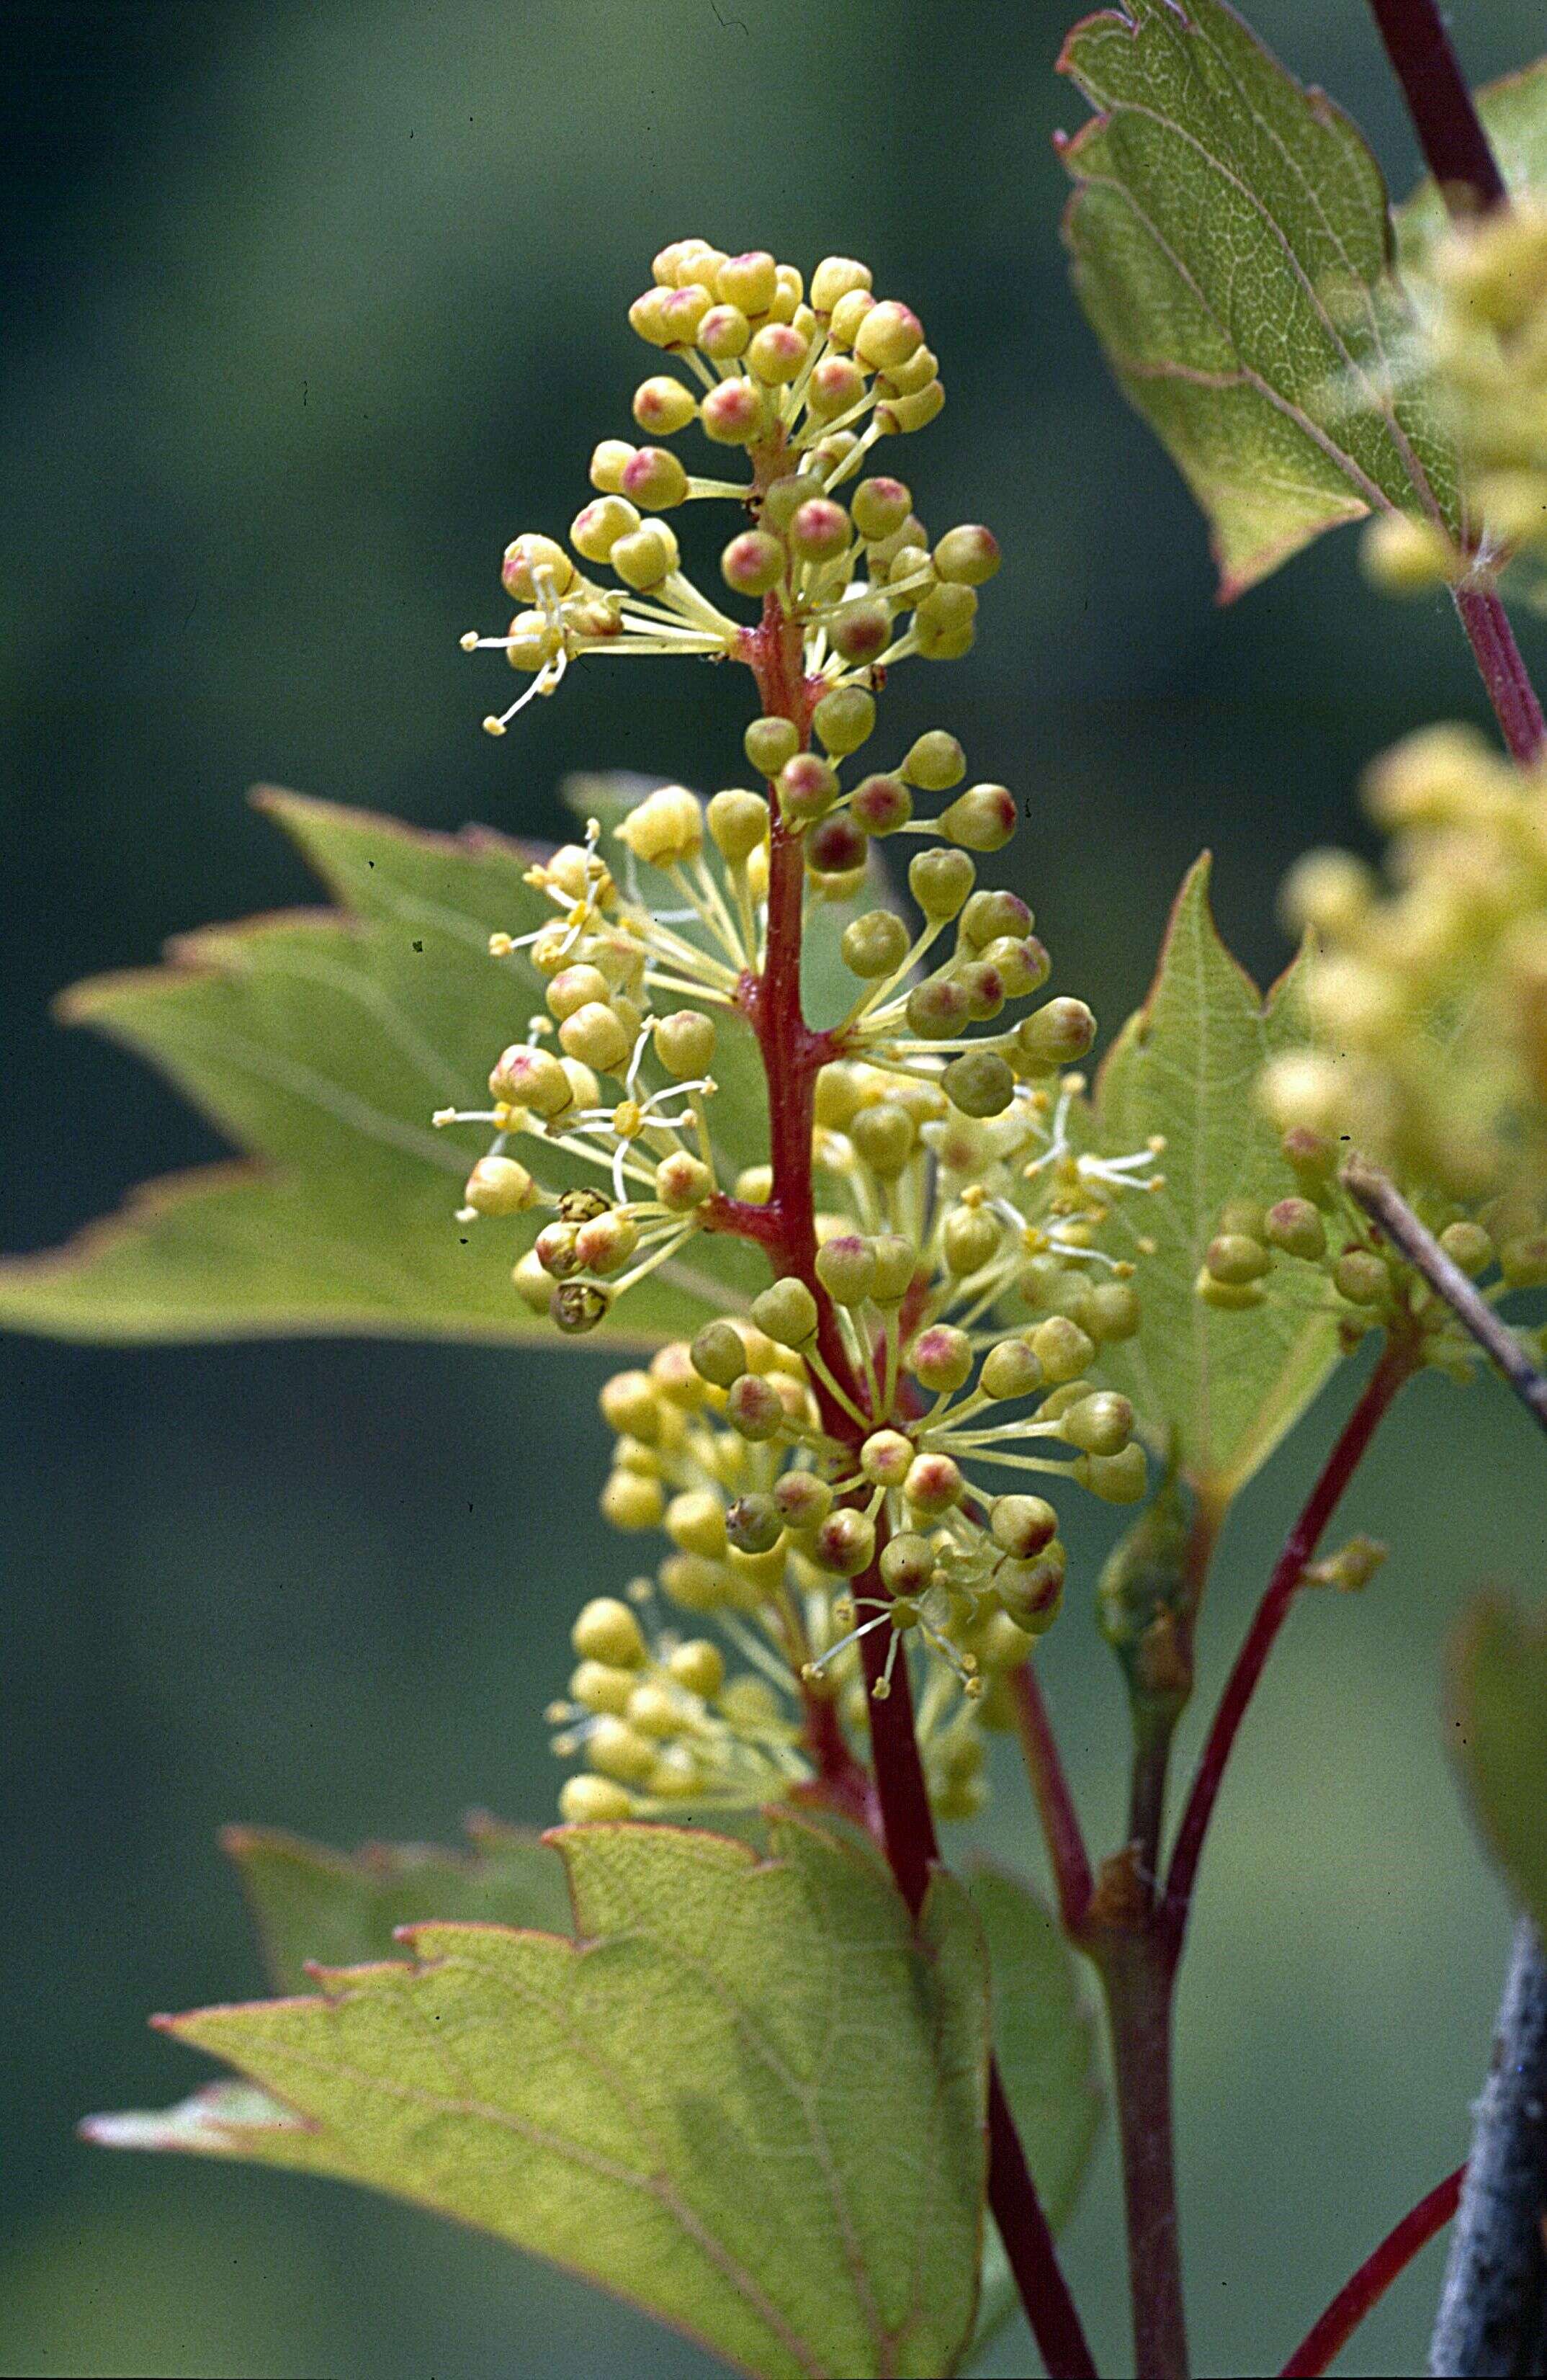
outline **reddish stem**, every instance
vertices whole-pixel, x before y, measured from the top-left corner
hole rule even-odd
[[[1529,767],[1541,756],[1547,735],[1541,706],[1521,656],[1505,607],[1495,592],[1473,585],[1456,588],[1454,599],[1509,752],[1519,766]]]
[[[1448,205],[1456,207],[1457,197],[1469,210],[1487,210],[1506,200],[1507,192],[1435,0],[1371,0],[1372,12],[1402,89],[1428,165]]]
[[[1180,1955],[1198,1864],[1223,1776],[1239,1725],[1319,1540],[1389,1404],[1413,1368],[1413,1355],[1405,1342],[1389,1343],[1334,1446],[1286,1542],[1226,1685],[1197,1767],[1178,1831],[1158,1917],[1163,1950],[1173,1970]]]
[[[1029,1661],[1011,1675],[1010,1689],[1014,1701],[1018,1732],[1053,1871],[1065,1934],[1078,1940],[1089,1906],[1093,1887],[1092,1872],[1081,1825],[1034,1668]]]
[[[1452,2219],[1457,2205],[1466,2168],[1462,2166],[1438,2184],[1405,2216],[1340,2289],[1283,2367],[1279,2380],[1319,2380],[1360,2324],[1417,2253]]]
[[[831,1305],[816,1278],[812,1143],[816,1075],[833,1050],[832,1036],[812,1030],[804,1019],[800,987],[804,873],[803,841],[782,820],[775,786],[769,785],[770,841],[767,943],[763,975],[743,978],[740,998],[759,1042],[767,1087],[772,1189],[767,1205],[742,1222],[737,1200],[723,1200],[717,1221],[761,1242],[777,1274],[797,1276],[814,1292],[818,1312],[816,1350],[828,1373],[863,1408]],[[1095,2368],[1061,2269],[994,2059],[988,2074],[988,2199],[1036,2342],[1052,2380],[1094,2380]],[[888,1693],[868,1701],[874,1780],[864,1815],[881,1840],[895,1882],[916,1917],[939,1853],[915,1731],[907,1662],[895,1663]],[[805,746],[818,688],[804,675],[801,631],[770,594],[759,626],[745,638],[744,652],[755,676],[765,713],[790,719]],[[825,1431],[845,1447],[856,1448],[864,1432],[817,1374],[812,1380]],[[876,1630],[860,1641],[864,1673],[873,1690],[887,1665],[886,1630]],[[853,1582],[855,1598],[886,1601],[889,1593],[875,1565]],[[837,1769],[829,1780],[842,1806],[853,1788]],[[759,479],[778,462],[762,459]]]

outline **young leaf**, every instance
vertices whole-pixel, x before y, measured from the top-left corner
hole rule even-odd
[[[1547,1937],[1547,1611],[1524,1612],[1502,1598],[1490,1597],[1474,1602],[1451,1649],[1447,1716],[1452,1747],[1482,1836],[1541,1933]]]
[[[481,1818],[471,1823],[475,1848],[467,1854],[424,1845],[369,1844],[353,1856],[339,1854],[280,1830],[233,1826],[224,1830],[221,1843],[238,1869],[273,1988],[281,1993],[306,1991],[309,1963],[330,1968],[408,1955],[395,1940],[397,1928],[429,1920],[485,1922],[560,1932],[570,1929],[570,1905],[562,1865],[554,1848],[538,1836]]]
[[[1546,57],[1475,91],[1474,101],[1507,188],[1514,194],[1530,190],[1547,191],[1547,61]],[[1434,242],[1449,225],[1450,219],[1435,183],[1426,176],[1407,200],[1393,210],[1398,259],[1404,273],[1423,273]]]
[[[574,1888],[577,1941],[494,1925],[429,1924],[410,1930],[415,1961],[327,1973],[324,1996],[204,2010],[164,2022],[172,2033],[228,2060],[264,2095],[260,2105],[223,2085],[164,2115],[93,2119],[87,2134],[110,2145],[170,2147],[294,2167],[380,2187],[479,2226],[619,2290],[750,2373],[797,2380],[822,2374],[935,2374],[955,2369],[975,2310],[985,2163],[986,1962],[966,1891],[944,1873],[933,1882],[916,1937],[903,1902],[875,1863],[788,1816],[772,1822],[773,1859],[720,1838],[635,1825],[564,1829],[557,1838]]]
[[[78,987],[61,1003],[66,1020],[88,1023],[154,1062],[254,1162],[214,1165],[146,1186],[119,1217],[91,1226],[61,1250],[0,1264],[0,1324],[79,1340],[145,1341],[294,1334],[375,1333],[499,1342],[557,1335],[514,1296],[508,1272],[542,1217],[458,1225],[459,1185],[489,1137],[484,1126],[432,1131],[429,1118],[441,1105],[487,1106],[489,1065],[543,1002],[540,979],[522,954],[495,961],[486,947],[491,929],[521,933],[555,913],[525,879],[533,853],[483,829],[437,835],[291,794],[259,796],[326,881],[340,907],[272,916],[181,938],[163,968],[105,976]],[[703,1236],[687,1256],[631,1291],[612,1336],[648,1342],[692,1330],[757,1280],[737,1243]],[[732,1167],[766,1154],[766,1118],[751,1032],[726,1017],[715,1065],[728,1090],[715,1127]],[[524,1135],[522,1161],[552,1186],[603,1175]]]
[[[998,2065],[1045,2213],[1055,2232],[1066,2222],[1085,2177],[1100,2123],[1102,2104],[1095,2029],[1080,1981],[1075,1957],[1052,1916],[1025,1885],[1007,1872],[984,1864],[969,1876],[968,1885],[987,1944],[992,1981],[993,2036]],[[973,2358],[1019,2302],[1016,2287],[997,2232],[990,2225],[985,2249],[983,2278]]]
[[[1246,589],[1328,527],[1380,508],[1407,510],[1456,526],[1454,460],[1412,365],[1410,312],[1391,274],[1386,197],[1379,169],[1358,130],[1321,91],[1301,88],[1221,0],[1125,0],[1074,27],[1058,63],[1098,114],[1060,149],[1076,188],[1065,221],[1077,292],[1126,394],[1164,442],[1208,518],[1225,600]]]
[[[1094,1137],[1107,1153],[1142,1148],[1152,1135],[1163,1136],[1160,1191],[1117,1199],[1103,1237],[1109,1249],[1137,1261],[1142,1319],[1137,1336],[1106,1351],[1103,1369],[1132,1398],[1143,1426],[1201,1496],[1224,1502],[1239,1490],[1314,1395],[1336,1358],[1335,1330],[1312,1268],[1287,1265],[1274,1269],[1263,1303],[1245,1313],[1222,1313],[1200,1301],[1193,1285],[1224,1203],[1238,1198],[1270,1203],[1295,1188],[1273,1129],[1253,1103],[1253,1085],[1267,1056],[1299,1039],[1293,1018],[1293,968],[1265,1002],[1219,938],[1208,902],[1209,859],[1204,854],[1185,879],[1168,926],[1154,982],[1144,1005],[1124,1026],[1097,1075],[1094,1102]]]

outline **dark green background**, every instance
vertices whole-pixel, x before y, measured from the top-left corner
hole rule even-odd
[[[941,722],[1034,806],[1006,870],[1036,905],[1058,972],[1113,1027],[1142,990],[1175,880],[1204,839],[1216,848],[1222,923],[1258,970],[1282,963],[1272,889],[1296,848],[1358,832],[1352,789],[1363,760],[1408,723],[1481,707],[1469,659],[1443,604],[1396,610],[1365,595],[1345,534],[1228,611],[1214,607],[1203,531],[1163,457],[1109,386],[1064,282],[1051,130],[1083,115],[1051,72],[1063,8],[867,0],[329,0],[31,7],[11,0],[0,420],[6,877],[4,1245],[39,1246],[113,1203],[135,1179],[212,1153],[210,1135],[123,1058],[49,1025],[48,997],[84,971],[150,960],[175,929],[310,897],[297,863],[241,796],[260,776],[434,823],[550,828],[565,769],[627,765],[733,782],[739,689],[694,665],[581,670],[501,746],[477,732],[503,675],[457,652],[458,631],[502,622],[498,554],[517,528],[568,522],[595,436],[626,431],[628,392],[647,363],[622,322],[656,245],[687,232],[799,260],[852,250],[924,312],[951,394],[904,462],[930,520],[990,519],[1008,553],[968,662],[898,674],[893,742]],[[540,1821],[555,1790],[538,1713],[562,1675],[568,1617],[627,1560],[596,1521],[598,1358],[330,1344],[115,1354],[9,1340],[0,1349],[6,1524],[2,1679],[6,1840],[0,2365],[7,2372],[425,2375],[697,2374],[701,2359],[597,2294],[404,2209],[272,2176],[106,2157],[71,2138],[80,2111],[177,2096],[199,2070],[141,2020],[259,1980],[212,1829],[239,1815],[324,1835],[449,1834],[471,1803]],[[1373,2238],[1461,2154],[1508,1929],[1505,1898],[1470,1840],[1440,1742],[1437,1653],[1460,1597],[1483,1578],[1536,1588],[1547,1495],[1540,1442],[1502,1392],[1414,1390],[1347,1510],[1398,1549],[1365,1599],[1311,1601],[1296,1616],[1233,1769],[1204,1877],[1181,2014],[1181,2168],[1201,2367],[1271,2369]],[[1099,1841],[1119,1825],[1121,1728],[1088,1598],[1102,1516],[1081,1521],[1074,1585],[1044,1668]],[[1262,30],[1362,118],[1400,188],[1416,168],[1364,12],[1350,0],[1261,0]],[[1239,1630],[1346,1380],[1262,1480],[1227,1541],[1204,1637],[1205,1699]],[[1068,2248],[1108,2370],[1126,2359],[1109,2141]],[[1432,2251],[1365,2333],[1346,2368],[1416,2370],[1437,2273]],[[1480,78],[1522,59],[1541,28],[1533,0],[1471,0],[1452,14]],[[1008,1772],[985,1833],[1003,1852],[1033,1859],[1025,1803]]]

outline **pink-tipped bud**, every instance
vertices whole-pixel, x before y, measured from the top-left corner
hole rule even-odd
[[[800,504],[791,522],[789,535],[792,549],[802,560],[823,562],[830,560],[843,552],[850,541],[850,521],[841,505],[827,498],[817,497]]]
[[[761,530],[748,530],[732,539],[721,552],[721,571],[726,583],[733,591],[751,597],[760,597],[779,584],[784,574],[787,556],[780,540]]]
[[[767,419],[766,402],[760,391],[748,381],[739,379],[723,382],[702,400],[699,419],[706,434],[714,442],[730,445],[748,445],[761,436]]]

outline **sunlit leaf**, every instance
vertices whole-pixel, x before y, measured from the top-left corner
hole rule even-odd
[[[0,1323],[80,1340],[170,1340],[280,1334],[358,1333],[563,1343],[514,1295],[508,1274],[536,1222],[457,1224],[460,1183],[489,1137],[485,1127],[430,1128],[436,1107],[486,1105],[489,1066],[541,1003],[542,984],[523,955],[495,961],[486,947],[490,930],[526,931],[552,912],[524,879],[532,853],[484,829],[442,836],[285,793],[259,797],[325,880],[338,908],[283,914],[190,934],[173,944],[166,967],[96,978],[65,995],[64,1017],[91,1025],[157,1065],[252,1162],[212,1166],[147,1185],[117,1217],[90,1227],[60,1250],[0,1265]],[[759,1269],[738,1243],[702,1236],[686,1255],[629,1293],[602,1331],[646,1342],[687,1330],[758,1282]],[[728,1015],[715,1063],[727,1090],[715,1127],[731,1171],[766,1155],[765,1103],[751,1030]],[[581,1163],[524,1137],[521,1155],[544,1182],[559,1187],[584,1172]]]
[[[1225,597],[1239,592],[1328,527],[1374,509],[1404,509],[1455,524],[1455,466],[1413,361],[1410,312],[1391,273],[1386,196],[1378,166],[1357,129],[1321,91],[1301,88],[1220,0],[1128,0],[1075,26],[1058,63],[1098,114],[1061,148],[1076,187],[1065,224],[1078,293],[1125,392],[1166,444],[1209,520]]]
[[[1296,1041],[1292,969],[1264,1001],[1218,937],[1208,901],[1209,863],[1206,856],[1192,868],[1178,894],[1150,995],[1116,1040],[1096,1079],[1094,1123],[1098,1145],[1108,1153],[1142,1148],[1151,1136],[1162,1136],[1162,1190],[1118,1199],[1102,1237],[1109,1250],[1136,1260],[1143,1321],[1136,1337],[1104,1353],[1104,1374],[1131,1396],[1145,1431],[1202,1494],[1219,1500],[1232,1496],[1261,1464],[1318,1390],[1336,1357],[1335,1330],[1313,1268],[1287,1265],[1273,1269],[1263,1302],[1247,1312],[1222,1313],[1198,1299],[1195,1279],[1227,1199],[1273,1202],[1297,1186],[1252,1092],[1265,1058]]]
[[[1483,1837],[1543,1936],[1547,1937],[1547,1609],[1525,1612],[1499,1597],[1485,1597],[1473,1604],[1452,1648],[1447,1715],[1450,1743]]]
[[[414,1960],[326,1973],[322,1996],[202,2010],[164,2022],[175,2035],[229,2061],[243,2076],[163,2115],[95,2119],[86,2129],[99,2142],[254,2159],[370,2184],[455,2216],[605,2283],[758,2375],[938,2374],[955,2368],[975,2313],[982,2204],[987,2006],[983,1941],[964,1888],[942,1874],[932,1885],[916,1938],[903,1903],[876,1863],[797,1821],[773,1824],[774,1859],[709,1835],[629,1825],[567,1830],[558,1838],[572,1880],[578,1940],[486,1925],[424,1924],[410,1930]]]
[[[969,1888],[987,1941],[992,1981],[993,2036],[998,2066],[1045,2213],[1056,2232],[1070,2216],[1085,2178],[1100,2124],[1102,2101],[1094,2023],[1081,1984],[1076,1957],[1046,1908],[1018,1877],[984,1865],[969,1876]],[[997,2232],[988,2226],[974,2355],[1019,2302],[1016,2287]]]

